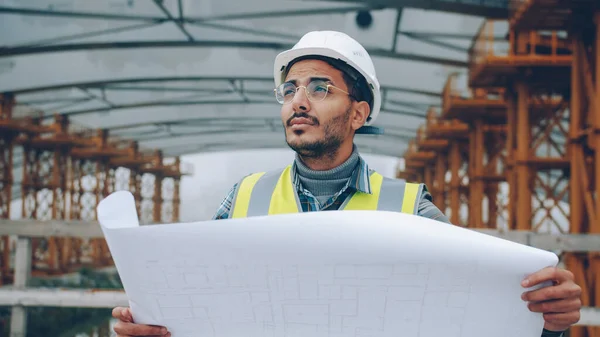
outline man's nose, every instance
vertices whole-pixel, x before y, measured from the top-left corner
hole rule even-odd
[[[299,87],[292,101],[294,111],[309,111],[310,109],[310,102],[307,95],[306,88],[303,87]]]

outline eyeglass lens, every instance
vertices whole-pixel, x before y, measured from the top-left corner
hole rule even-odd
[[[320,80],[316,80],[310,82],[305,88],[308,99],[312,101],[319,101],[323,100],[326,96],[328,92],[328,84],[324,81]],[[287,82],[281,84],[276,90],[276,98],[279,103],[284,104],[290,103],[292,101],[296,94],[302,86],[297,87],[291,83]]]

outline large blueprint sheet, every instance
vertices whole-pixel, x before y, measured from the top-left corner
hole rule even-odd
[[[128,192],[116,192],[101,202],[98,208],[98,217],[128,297],[136,323],[165,325],[176,337],[194,336],[209,337],[319,337],[323,336],[402,337],[473,337],[540,336],[543,325],[543,316],[529,311],[520,296],[524,290],[519,283],[527,275],[548,266],[555,266],[559,260],[555,254],[420,217],[396,213],[363,211],[323,212],[191,223],[139,226],[132,195]]]

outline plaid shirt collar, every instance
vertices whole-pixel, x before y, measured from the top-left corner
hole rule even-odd
[[[352,174],[348,182],[347,187],[353,188],[354,190],[369,194],[372,194],[370,182],[370,170],[365,160],[359,155],[359,164]],[[292,165],[291,174],[293,183],[297,191],[303,192],[304,191],[299,177],[297,173],[296,164],[296,160]]]

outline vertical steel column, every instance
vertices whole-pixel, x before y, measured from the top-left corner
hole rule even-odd
[[[569,128],[570,140],[568,151],[570,158],[570,173],[571,177],[570,182],[570,233],[579,234],[586,232],[586,224],[588,220],[585,214],[585,205],[583,197],[585,193],[584,172],[585,168],[582,166],[585,159],[583,149],[584,145],[580,137],[580,133],[583,128],[583,105],[581,73],[582,69],[581,58],[585,56],[579,45],[581,42],[581,36],[573,31],[573,62],[571,76],[571,112]],[[563,259],[567,268],[573,273],[577,284],[581,286],[582,292],[581,300],[583,306],[590,306],[589,288],[584,265],[588,263],[586,254],[573,253],[569,252],[564,255]],[[587,333],[587,327],[571,327],[570,336],[575,337],[584,337]]]
[[[483,199],[475,199],[476,194],[478,193],[474,190],[478,187],[474,180],[478,179],[476,173],[477,160],[476,147],[476,140],[477,136],[476,131],[474,125],[470,124],[468,146],[468,154],[469,158],[468,169],[468,173],[470,178],[469,185],[469,203],[468,207],[469,217],[472,221],[466,225],[469,227],[473,227],[478,228],[479,226],[475,224],[478,218],[478,214],[477,200],[481,201]]]
[[[591,118],[593,127],[591,145],[595,153],[595,170],[594,174],[595,188],[595,205],[594,210],[589,211],[594,213],[594,221],[590,223],[590,233],[595,234],[600,234],[600,223],[598,223],[600,210],[600,9],[594,14],[594,23],[596,27],[595,41],[592,45],[593,56],[595,64],[595,76],[593,85],[595,86],[595,95],[589,99],[593,102],[590,108]],[[590,254],[591,291],[595,294],[591,304],[596,307],[600,307],[600,252],[595,252]],[[600,336],[600,327],[591,328],[595,336]]]
[[[173,178],[173,185],[172,208],[173,206],[172,213],[172,222],[179,222],[180,220],[179,213],[180,215],[180,206],[181,202],[180,197],[180,185],[181,175],[178,175]],[[181,164],[180,157],[176,157],[175,162],[175,166],[178,172],[181,172]]]
[[[108,158],[104,157],[99,159],[96,163],[95,176],[96,176],[95,197],[95,207],[93,207],[93,218],[97,219],[96,208],[100,201],[109,195],[112,191],[114,187],[113,183],[109,178],[110,167]],[[93,248],[97,254],[95,261],[99,266],[106,266],[112,263],[111,255],[106,242],[105,239],[92,239],[91,242]],[[107,134],[105,130],[101,131],[105,133],[102,137],[106,140]]]
[[[593,103],[590,108],[593,116],[591,118],[594,128],[592,134],[592,146],[595,151],[595,172],[594,176],[595,184],[595,193],[596,197],[595,204],[595,209],[597,213],[600,209],[600,10],[595,15],[594,20],[596,27],[596,32],[595,45],[592,50],[595,52],[595,83],[592,84],[595,86],[595,95],[589,98]],[[597,234],[600,233],[600,224],[597,222],[592,225],[592,232]],[[596,293],[600,296],[600,292]]]
[[[571,112],[569,128],[569,133],[571,141],[569,144],[568,153],[570,157],[570,171],[571,175],[570,194],[570,201],[571,225],[570,229],[571,233],[582,233],[585,229],[585,205],[583,196],[585,188],[584,176],[581,173],[581,162],[584,161],[583,146],[580,133],[583,129],[583,119],[584,121],[582,88],[581,73],[582,71],[581,58],[585,56],[579,46],[581,37],[576,35],[573,39],[574,40],[573,61],[571,77],[571,103],[570,101]]]
[[[581,50],[575,41],[573,53],[573,62],[571,78],[571,108],[570,129],[569,129],[571,141],[569,145],[570,167],[571,173],[570,196],[571,224],[571,233],[581,233],[584,229],[584,214],[585,206],[583,198],[584,182],[580,173],[581,168],[579,162],[583,160],[582,145],[579,140],[580,137],[579,132],[583,129],[582,106],[582,90],[580,77],[581,67],[581,62],[580,58],[586,56],[581,54]],[[581,37],[575,37],[574,40],[579,40]]]
[[[12,177],[13,163],[13,143],[15,135],[13,132],[0,130],[2,134],[0,137],[0,219],[10,219],[10,207],[12,199],[12,185],[13,181]],[[10,268],[11,242],[9,236],[0,236],[0,249],[0,285],[9,280]],[[12,111],[14,104],[14,97],[9,94],[0,94],[0,120],[10,122],[12,119]]]
[[[180,220],[180,206],[181,202],[180,197],[180,177],[175,177],[173,180],[173,185],[174,183],[173,190],[173,200],[172,221],[175,222],[179,222]]]
[[[451,176],[450,185],[450,209],[451,213],[450,220],[452,224],[456,225],[460,225],[460,190],[461,184],[459,171],[461,167],[461,160],[460,145],[457,140],[451,141],[449,157],[450,165]]]
[[[506,181],[506,125],[485,125],[484,130],[487,137],[484,141],[486,152],[486,163],[483,169],[483,173],[486,177],[484,181],[484,193],[487,197],[488,205],[488,217],[487,222],[483,221],[486,228],[498,228],[498,218],[507,220],[506,213],[506,196],[499,196],[500,189],[500,185]]]
[[[484,125],[482,119],[477,119],[471,127],[469,143],[470,143],[469,164],[470,169],[469,174],[469,184],[470,194],[469,198],[470,202],[469,207],[470,219],[469,226],[476,228],[483,228],[483,208],[482,204],[484,197],[484,174],[483,170],[484,160]]]
[[[63,220],[66,219],[66,202],[67,182],[68,166],[70,146],[58,145],[53,148],[52,155],[51,180],[47,187],[50,191],[52,197],[51,202],[51,219]],[[70,256],[64,254],[70,251],[71,240],[69,238],[49,237],[48,242],[49,257],[48,262],[50,270],[55,271],[61,270],[67,271]],[[56,124],[59,129],[58,133],[61,137],[68,135],[68,126],[69,122],[67,118],[61,115],[57,115],[55,119]]]
[[[436,157],[435,172],[435,177],[432,194],[433,198],[433,202],[442,212],[446,212],[447,205],[446,198],[446,186],[447,160],[448,156],[444,153],[440,151],[438,152]]]
[[[510,85],[507,89],[505,99],[507,103],[507,130],[506,147],[507,151],[506,166],[506,178],[509,190],[507,212],[508,210],[507,227],[508,229],[513,230],[517,229],[517,206],[518,202],[517,183],[518,185],[516,166],[516,155],[517,114],[517,97],[514,92],[510,91]]]
[[[12,166],[14,133],[5,131],[2,131],[2,135],[0,137],[0,218],[9,218],[10,211],[12,180]],[[12,120],[12,111],[14,104],[14,97],[9,94],[0,94],[0,120],[8,121]]]
[[[152,199],[153,210],[152,217],[152,221],[155,223],[159,223],[163,220],[161,216],[163,205],[163,194],[162,188],[164,175],[162,171],[163,165],[163,156],[161,151],[156,151],[155,156],[155,162],[154,164],[157,169],[154,172],[154,189]]]
[[[517,217],[516,229],[521,230],[531,230],[532,209],[531,174],[528,163],[530,152],[530,131],[529,104],[528,106],[529,96],[529,89],[524,82],[518,81],[516,87],[518,97],[517,118],[517,145],[515,170],[517,175],[517,196],[518,198],[516,207]]]
[[[30,135],[23,142],[23,165],[22,198],[23,205],[22,214],[24,219],[46,220],[55,219],[61,220],[66,218],[66,196],[67,188],[66,177],[68,169],[69,152],[72,144],[68,134],[68,119],[61,115],[56,115],[54,123],[51,127],[53,134],[49,137],[42,137]],[[54,272],[58,271],[62,253],[59,249],[61,245],[60,238],[52,237],[41,239],[32,239],[33,259],[33,270],[42,268],[49,272]],[[47,245],[40,245],[43,241]]]
[[[154,191],[152,199],[153,205],[153,223],[159,223],[163,220],[161,215],[164,201],[162,195],[163,176],[158,172],[153,176],[155,176],[154,187]]]

